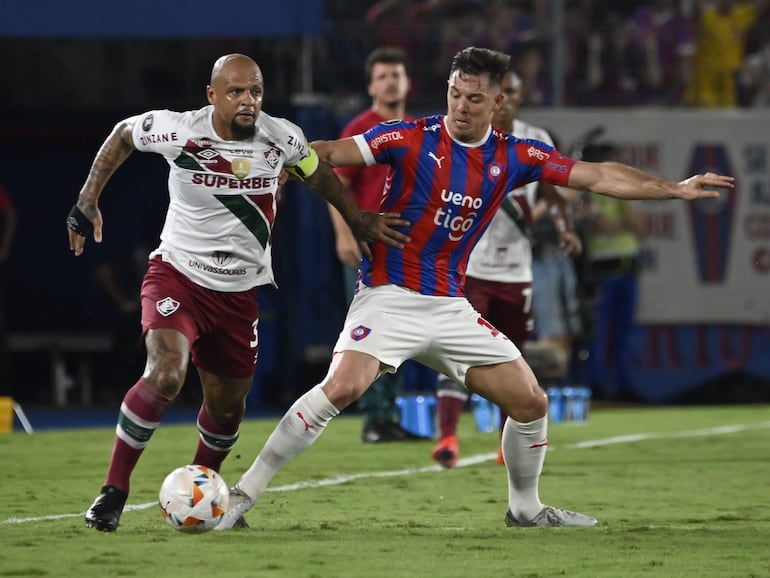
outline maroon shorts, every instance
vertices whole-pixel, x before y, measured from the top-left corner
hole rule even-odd
[[[226,378],[245,378],[253,375],[258,351],[257,325],[259,312],[256,288],[241,292],[219,292],[202,287],[190,280],[171,265],[158,257],[151,260],[141,288],[143,334],[152,329],[174,329],[184,334],[190,344],[193,364],[200,369]]]
[[[497,329],[509,338],[521,352],[525,341],[529,338],[533,328],[533,320],[531,311],[532,303],[532,286],[531,282],[509,283],[482,280],[468,276],[465,285],[465,294],[468,300],[479,313]]]

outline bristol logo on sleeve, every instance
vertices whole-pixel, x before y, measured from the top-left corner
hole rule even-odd
[[[156,302],[156,309],[162,316],[167,317],[177,311],[180,305],[180,303],[169,297],[168,297]]]
[[[371,331],[371,329],[362,325],[355,327],[351,332],[351,338],[355,341],[359,341],[363,339],[369,335]]]

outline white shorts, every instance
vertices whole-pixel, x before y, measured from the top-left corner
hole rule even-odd
[[[366,353],[376,358],[392,373],[407,359],[413,359],[446,375],[463,386],[468,368],[511,361],[520,357],[521,353],[511,341],[480,316],[465,298],[428,296],[394,285],[385,285],[375,287],[362,287],[351,303],[344,326],[334,348],[335,352],[352,350]]]

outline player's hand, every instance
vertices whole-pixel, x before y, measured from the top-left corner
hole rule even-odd
[[[408,227],[410,222],[400,218],[400,213],[377,213],[369,211],[361,211],[361,215],[352,232],[358,241],[363,254],[371,259],[371,253],[367,241],[379,241],[396,248],[403,248],[405,243],[412,241],[409,237],[393,227]]]
[[[103,222],[102,215],[98,207],[92,206],[81,209],[83,213],[90,221],[93,226],[92,236],[95,242],[102,243],[102,234]],[[83,254],[86,238],[77,233],[72,229],[68,227],[69,244],[70,250],[74,252],[75,256]]]
[[[576,257],[582,253],[582,242],[579,236],[571,231],[563,231],[560,235],[560,246],[569,257]]]
[[[709,172],[701,175],[695,175],[677,184],[680,198],[687,200],[693,200],[703,198],[715,198],[719,196],[720,192],[712,188],[725,188],[730,189],[734,188],[734,178]]]

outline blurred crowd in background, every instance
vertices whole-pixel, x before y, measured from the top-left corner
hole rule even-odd
[[[165,163],[136,155],[113,181],[101,207],[108,217],[105,243],[76,261],[67,251],[64,218],[103,137],[119,118],[157,108],[187,110],[206,105],[205,90],[213,61],[222,54],[241,51],[257,60],[265,76],[265,112],[298,122],[310,139],[335,138],[346,121],[371,105],[364,76],[364,62],[372,49],[389,44],[406,50],[411,81],[407,110],[413,117],[446,110],[446,82],[452,55],[470,44],[510,52],[523,85],[524,110],[545,107],[644,107],[729,109],[770,106],[770,0],[326,0],[322,32],[308,36],[283,36],[168,38],[52,38],[0,37],[4,74],[0,120],[0,178],[20,219],[12,250],[0,254],[6,300],[6,332],[111,331],[119,352],[133,354],[133,359],[110,358],[106,382],[118,382],[127,365],[137,363],[138,312],[135,294],[119,291],[120,284],[135,293],[134,256],[146,254],[146,243],[155,243],[167,200]],[[282,289],[265,288],[259,373],[264,376],[263,399],[285,397],[286,384],[317,382],[318,356],[326,363],[327,348],[309,356],[314,344],[333,343],[345,312],[334,252],[331,225],[316,215],[326,210],[317,199],[287,194],[275,234],[274,257]],[[0,378],[0,394],[12,384],[31,399],[45,399],[50,393],[26,385],[48,381],[49,365],[42,353],[16,353],[8,381]]]
[[[360,61],[351,60],[366,54],[367,44],[398,44],[413,56],[416,100],[424,105],[441,99],[445,62],[462,47],[472,45],[488,47],[511,54],[526,89],[528,105],[540,106],[629,106],[650,105],[673,106],[759,106],[769,104],[770,20],[765,2],[722,0],[712,2],[700,0],[571,0],[556,2],[548,0],[380,0],[352,15],[347,2],[330,2],[330,30],[328,46],[330,60],[341,64],[340,69],[360,70]],[[700,84],[705,76],[715,81],[722,72],[735,79],[735,94],[713,99]]]
[[[327,0],[322,34],[307,38],[294,37],[162,39],[0,39],[10,79],[29,76],[46,79],[49,91],[28,91],[24,85],[10,84],[3,96],[11,105],[45,104],[54,93],[58,105],[107,108],[164,106],[182,108],[199,104],[203,97],[200,84],[215,57],[225,51],[239,51],[255,56],[266,76],[268,104],[274,107],[312,94],[334,104],[342,114],[366,104],[362,74],[365,56],[378,45],[402,46],[409,56],[413,85],[410,101],[412,109],[429,112],[443,107],[447,63],[458,50],[472,44],[511,53],[526,90],[526,106],[648,106],[745,107],[770,105],[770,8],[766,0],[375,0],[365,1]]]

